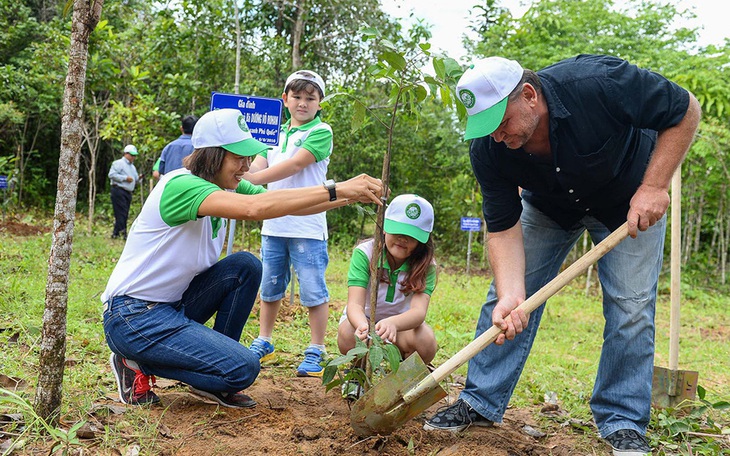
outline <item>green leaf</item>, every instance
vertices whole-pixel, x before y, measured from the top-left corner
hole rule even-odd
[[[358,101],[353,104],[353,111],[351,121],[351,131],[355,131],[360,129],[365,121],[366,109],[364,105]]]
[[[343,383],[343,380],[339,378],[336,378],[325,385],[325,391],[327,392]]]
[[[698,397],[700,400],[704,400],[706,395],[706,390],[700,385],[698,385],[697,388],[697,393]]]
[[[370,348],[369,359],[374,371],[380,365],[384,357],[383,349],[380,346],[374,345]]]
[[[386,344],[386,358],[390,367],[393,372],[397,372],[401,361],[401,354],[399,348],[394,344]]]
[[[399,53],[386,51],[382,54],[383,59],[387,62],[396,70],[401,71],[406,68],[406,61],[404,57]]]
[[[329,362],[325,367],[323,372],[322,379],[322,383],[326,385],[333,381],[337,372],[337,365],[333,365]]]
[[[350,355],[356,356],[365,355],[368,351],[368,347],[363,341],[362,345],[356,344],[356,346],[347,352],[348,357]]]
[[[433,68],[436,75],[439,79],[445,79],[446,75],[446,68],[444,62],[442,58],[434,58],[432,62]]]
[[[391,51],[396,51],[397,49],[396,45],[391,41],[387,39],[384,39],[380,41],[380,44],[387,49]]]
[[[427,95],[428,97],[428,92],[424,86],[418,85],[420,86],[416,86],[414,90],[416,95],[416,101],[419,103],[426,99]]]
[[[338,366],[352,361],[352,360],[356,357],[349,352],[347,354],[343,355],[342,355],[327,362],[327,366]]]
[[[365,37],[363,38],[373,38],[377,37],[381,34],[380,33],[377,28],[373,27],[364,27],[359,30],[359,33]]]

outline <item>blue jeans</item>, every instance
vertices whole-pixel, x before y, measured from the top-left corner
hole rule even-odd
[[[273,302],[282,299],[286,294],[287,287],[291,279],[290,264],[293,266],[299,282],[301,304],[306,307],[314,307],[329,302],[330,298],[325,280],[325,273],[328,263],[327,241],[303,238],[291,238],[262,235],[261,255],[263,263],[263,278],[261,286],[261,300],[265,302]]]
[[[662,263],[666,216],[657,223],[638,235],[636,239],[627,238],[598,261],[598,274],[603,290],[603,313],[605,321],[602,350],[590,405],[599,432],[604,437],[620,429],[633,429],[644,434],[650,418],[654,347],[654,322],[657,282]],[[491,344],[469,361],[466,387],[460,397],[487,419],[497,422],[501,421],[530,351],[539,326],[544,307],[544,303],[531,314],[527,328],[513,339],[500,346]],[[564,260],[584,230],[588,230],[594,243],[598,243],[610,234],[609,230],[594,218],[586,215],[574,229],[565,230],[541,212],[524,201],[521,219],[525,247],[526,271],[525,284],[528,297],[557,275]],[[496,286],[492,283],[478,321],[476,335],[480,334],[492,326],[492,311],[497,302]]]
[[[194,278],[178,302],[156,303],[125,296],[115,296],[105,304],[103,323],[107,342],[112,351],[138,363],[143,373],[178,380],[199,389],[214,392],[237,392],[249,387],[260,373],[259,357],[238,342],[254,303],[261,279],[261,263],[253,254],[240,252],[228,256]],[[213,329],[203,325],[214,315],[216,316]]]

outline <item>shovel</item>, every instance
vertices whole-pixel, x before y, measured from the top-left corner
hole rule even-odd
[[[364,437],[376,434],[387,435],[437,402],[447,394],[438,384],[491,343],[503,332],[499,327],[493,325],[442,365],[431,373],[416,351],[399,366],[397,371],[389,374],[354,403],[351,410],[351,425],[357,436]],[[624,224],[518,306],[528,315],[572,280],[616,246],[628,236],[628,223]]]
[[[652,406],[659,408],[674,407],[685,400],[695,401],[698,378],[698,372],[678,370],[678,363],[680,318],[680,256],[681,202],[681,168],[678,168],[673,176],[672,187],[671,215],[672,219],[671,234],[671,252],[670,260],[671,264],[670,317],[670,327],[669,368],[654,366],[652,385]]]

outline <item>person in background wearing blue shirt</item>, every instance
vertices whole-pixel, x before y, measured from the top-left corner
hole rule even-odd
[[[125,146],[123,157],[113,162],[108,175],[111,185],[111,199],[115,220],[112,237],[114,239],[121,237],[126,240],[127,232],[127,221],[132,198],[132,193],[136,185],[141,179],[133,163],[138,154],[137,148],[132,144]]]
[[[191,139],[192,131],[199,117],[192,115],[182,118],[180,130],[183,133],[175,140],[166,145],[161,154],[160,158],[158,171],[160,175],[164,174],[183,167],[183,159],[192,153],[194,149]]]
[[[470,150],[471,165],[482,192],[484,217],[487,223],[489,259],[495,276],[481,311],[476,333],[481,334],[493,324],[505,330],[493,344],[469,361],[466,385],[457,402],[437,412],[424,426],[426,430],[461,430],[471,425],[488,426],[501,421],[536,335],[544,305],[528,316],[516,307],[557,275],[565,257],[586,229],[596,244],[628,220],[629,237],[599,260],[598,272],[603,291],[604,332],[600,360],[590,405],[600,435],[612,446],[614,455],[631,456],[649,455],[651,450],[644,436],[650,417],[654,346],[654,320],[657,284],[662,262],[669,183],[691,145],[701,115],[699,103],[691,93],[660,75],[611,56],[581,55],[558,62],[536,73],[522,68],[518,62],[495,56],[477,61],[462,75],[456,91],[468,114],[465,139],[472,139]]]

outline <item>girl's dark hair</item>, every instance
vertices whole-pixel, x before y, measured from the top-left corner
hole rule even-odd
[[[428,242],[424,243],[419,242],[411,255],[406,261],[409,267],[404,279],[401,290],[404,294],[420,292],[424,291],[426,287],[426,279],[430,268],[434,263],[434,247],[432,237],[429,236]],[[386,283],[390,282],[388,275],[384,269],[380,281]],[[385,247],[382,254],[385,255]]]
[[[211,182],[214,180],[217,173],[221,170],[224,159],[227,153],[226,150],[220,147],[207,147],[205,148],[194,149],[193,153],[183,159],[183,165],[190,170],[192,174]]]

